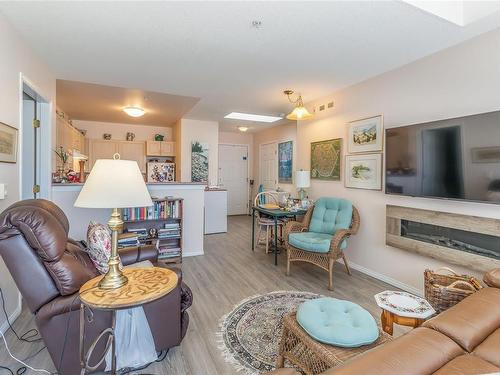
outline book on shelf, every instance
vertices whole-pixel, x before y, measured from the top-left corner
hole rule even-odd
[[[181,214],[180,205],[180,200],[159,200],[153,202],[153,206],[147,207],[125,208],[122,211],[123,220],[128,221],[148,220],[171,219],[179,219]]]

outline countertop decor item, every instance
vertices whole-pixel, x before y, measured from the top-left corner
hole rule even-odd
[[[0,122],[0,162],[16,163],[17,159],[17,151],[18,133],[17,129],[6,124]]]
[[[294,94],[294,90],[285,90],[284,93],[287,97],[290,102],[295,106],[292,112],[285,117],[290,120],[307,120],[311,119],[315,116],[309,112],[305,107],[303,103],[301,95],[299,94],[297,100],[293,100],[289,97]]]
[[[391,335],[393,334],[393,323],[416,328],[420,326],[425,320],[435,314],[436,312],[427,300],[406,292],[394,291],[385,291],[375,295],[374,297],[378,306],[382,309],[381,319],[383,331]]]
[[[104,133],[103,135],[103,139],[106,140],[111,140],[112,137],[110,133]]]
[[[120,160],[120,154],[115,154],[113,159],[101,159],[97,160],[74,205],[75,207],[90,208],[112,208],[112,214],[108,224],[112,232],[112,251],[109,263],[109,271],[99,283],[100,289],[115,289],[127,284],[127,278],[119,268],[120,259],[118,253],[118,233],[123,227],[123,221],[120,214],[119,208],[148,207],[154,205],[136,161]]]
[[[84,183],[85,181],[85,172],[84,167],[85,163],[88,159],[89,158],[76,149],[72,151],[73,160],[77,160],[79,163],[79,181],[77,182]]]
[[[272,371],[275,367],[280,339],[283,316],[295,310],[302,302],[317,298],[322,296],[313,293],[297,291],[277,291],[266,294],[253,296],[240,302],[226,315],[220,319],[220,329],[217,333],[217,340],[225,360],[239,370],[248,375],[255,375]]]
[[[163,141],[164,139],[164,135],[158,134],[156,134],[154,138],[155,141]]]
[[[132,132],[127,132],[126,136],[126,140],[129,141],[134,141],[135,137],[135,134]]]

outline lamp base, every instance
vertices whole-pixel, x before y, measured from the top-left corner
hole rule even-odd
[[[298,190],[299,194],[299,197],[301,201],[304,200],[306,193],[306,191],[302,188]]]
[[[128,280],[128,279],[121,271],[117,274],[112,274],[109,272],[103,277],[97,286],[101,289],[116,289],[121,287],[127,284]]]

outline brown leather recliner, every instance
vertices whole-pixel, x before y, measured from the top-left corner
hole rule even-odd
[[[483,280],[490,287],[484,288],[468,297],[456,305],[424,323],[422,327],[415,329],[393,341],[380,346],[353,359],[342,366],[327,370],[321,375],[358,375],[362,374],[381,375],[457,375],[500,374],[500,269],[494,269],[486,274]],[[279,375],[300,375],[294,369],[281,369],[268,374]]]
[[[65,375],[80,374],[79,341],[80,335],[79,320],[80,301],[78,295],[79,288],[87,281],[99,274],[82,246],[68,237],[69,223],[63,211],[52,202],[45,200],[25,200],[13,204],[0,215],[0,253],[15,281],[28,307],[35,316],[35,321],[52,359],[59,373]],[[179,282],[176,288],[163,298],[145,305],[144,309],[153,335],[157,351],[166,350],[180,344],[186,332],[189,320],[186,309],[192,304],[192,295],[188,287],[182,282],[180,272],[178,272]],[[94,311],[92,322],[87,324],[85,341],[87,348],[100,332],[111,325],[111,312]],[[134,248],[120,253],[124,265],[144,260],[157,261],[157,251]],[[102,339],[95,351],[95,357],[99,357],[106,345]]]

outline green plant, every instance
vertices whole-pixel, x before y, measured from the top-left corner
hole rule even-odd
[[[64,165],[67,163],[69,156],[68,152],[64,150],[62,146],[61,147],[60,145],[59,150],[55,149],[53,150],[60,160],[63,165]]]

